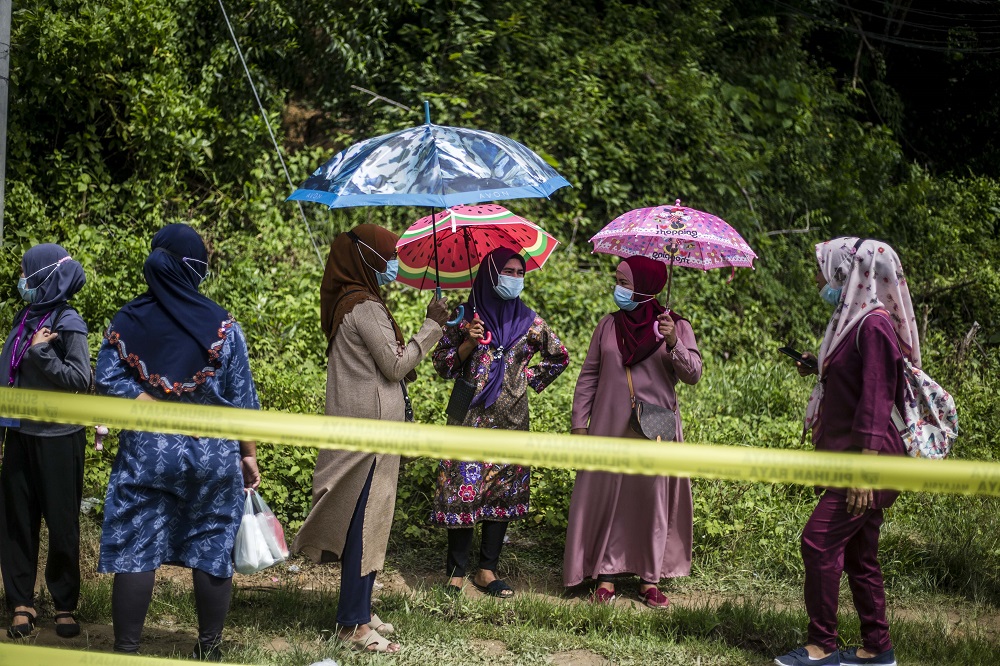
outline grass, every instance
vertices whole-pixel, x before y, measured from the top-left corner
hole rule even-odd
[[[312,582],[308,590],[284,563],[254,578],[238,577],[225,635],[227,659],[235,663],[304,666],[330,657],[340,664],[576,664],[715,664],[759,666],[803,642],[807,619],[803,609],[796,533],[764,540],[766,530],[781,528],[789,519],[761,521],[762,505],[740,509],[748,522],[756,513],[758,524],[739,533],[719,535],[711,556],[696,552],[693,576],[663,583],[663,590],[676,602],[669,611],[657,612],[629,605],[596,607],[564,594],[561,584],[562,538],[553,530],[518,522],[510,531],[499,573],[522,592],[512,601],[446,596],[436,586],[442,579],[445,532],[433,529],[414,539],[394,532],[376,612],[397,626],[404,651],[391,658],[349,652],[330,637],[337,600],[338,570],[294,560]],[[909,494],[892,510],[883,532],[881,556],[886,574],[891,630],[901,665],[996,665],[1000,647],[1000,598],[997,568],[1000,536],[994,528],[997,502],[990,498],[949,498]],[[188,576],[163,574],[158,581],[147,621],[146,654],[183,658],[194,643],[197,620]],[[111,577],[95,575],[99,525],[90,519],[84,521],[82,549],[85,578],[79,616],[90,636],[75,648],[110,650]],[[858,645],[860,629],[846,591],[842,596],[841,637],[845,645]],[[735,505],[765,488],[760,485],[720,487],[712,511],[721,514],[721,498]],[[634,592],[634,582],[624,582],[618,589],[626,597]],[[42,616],[52,612],[43,595]],[[703,498],[711,495],[707,485],[699,490]],[[810,497],[793,502],[804,507]]]
[[[391,664],[535,664],[558,663],[602,664],[598,657],[616,664],[649,664],[682,664],[764,665],[774,656],[802,642],[807,616],[800,610],[777,608],[773,600],[758,597],[681,607],[660,613],[628,607],[606,607],[526,593],[509,602],[487,599],[452,598],[433,586],[406,593],[383,593],[376,604],[380,617],[397,625],[405,651],[392,658]],[[300,666],[330,657],[341,664],[383,663],[380,657],[348,652],[335,641],[325,641],[338,596],[331,590],[309,591],[288,587],[266,589],[237,587],[227,625],[227,659],[234,662]],[[892,630],[900,664],[995,664],[1000,646],[989,626],[976,624],[957,630],[947,619],[933,619],[930,611],[926,620],[892,618]],[[148,620],[149,626],[193,628],[196,624],[192,598],[186,586],[168,582],[158,586]],[[104,579],[86,584],[80,617],[89,622],[110,623],[110,587]],[[842,639],[857,645],[859,631],[856,616],[841,615]],[[271,646],[277,638],[278,650]]]

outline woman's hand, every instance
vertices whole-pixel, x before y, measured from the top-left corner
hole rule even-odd
[[[50,342],[58,337],[58,333],[53,331],[49,327],[45,327],[38,330],[34,335],[31,341],[31,346],[43,343],[47,343]]]
[[[572,435],[588,435],[588,428],[574,428],[570,431]]]
[[[847,512],[855,516],[858,516],[868,509],[874,508],[874,495],[872,489],[858,489],[852,488],[847,490]],[[862,449],[862,455],[878,455],[878,451],[871,449]]]
[[[796,361],[796,367],[799,374],[803,377],[816,374],[818,376],[818,364],[816,356],[809,352],[802,353],[802,359],[806,361],[812,361],[814,367],[810,367],[801,362]]]
[[[657,317],[659,334],[664,338],[668,347],[672,349],[677,343],[677,338],[674,321],[668,312],[664,312]]]
[[[256,441],[245,440],[240,442],[241,468],[245,489],[257,488],[260,485],[261,479],[257,464],[256,455]]]
[[[252,455],[241,457],[241,469],[243,478],[244,488],[249,489],[255,489],[260,486],[261,476],[258,469],[256,457]]]
[[[157,401],[151,395],[145,392],[143,392],[136,396],[135,400],[142,401]]]
[[[471,322],[470,322],[467,330],[469,338],[477,344],[485,337],[485,330],[484,325],[477,313]]]
[[[439,325],[444,325],[449,319],[450,312],[446,298],[435,298],[433,297],[427,308],[426,317],[432,320]]]
[[[852,488],[847,490],[847,512],[855,516],[859,516],[869,509],[873,508],[874,502],[873,490],[869,489],[856,489]]]

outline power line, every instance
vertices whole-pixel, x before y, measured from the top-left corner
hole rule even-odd
[[[896,45],[909,48],[945,53],[982,54],[989,54],[1000,53],[1000,41],[996,46],[972,47],[953,46],[939,40],[923,40],[912,38],[895,37],[875,32],[868,31],[845,23],[839,23],[833,20],[806,11],[794,6],[775,0],[774,4],[787,10],[791,13],[808,19],[816,23],[833,29],[847,31],[864,36],[872,40]]]
[[[260,111],[261,116],[266,126],[290,188],[294,191],[295,187],[291,179],[290,174],[268,117],[260,98],[254,81],[252,77],[222,0],[218,0],[219,5],[250,86]],[[307,219],[302,202],[297,202],[299,211],[307,231],[308,236],[321,266],[323,266],[323,260]]]

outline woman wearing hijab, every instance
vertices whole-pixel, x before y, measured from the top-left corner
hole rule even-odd
[[[500,247],[485,257],[473,284],[470,302],[465,304],[465,320],[447,329],[433,356],[436,371],[446,379],[462,378],[476,386],[470,409],[462,422],[449,417],[448,424],[525,431],[529,429],[527,388],[542,392],[569,364],[567,350],[543,319],[521,301],[526,261],[514,250]],[[440,462],[431,523],[448,529],[448,548],[446,570],[451,588],[460,589],[465,579],[475,523],[483,524],[478,571],[471,582],[483,593],[502,598],[513,596],[513,590],[495,575],[508,523],[527,516],[530,490],[530,469],[519,465],[503,465],[486,462],[444,460]],[[535,366],[527,366],[536,353],[542,358]],[[488,334],[489,344],[481,344]]]
[[[333,240],[321,286],[321,322],[328,341],[328,378],[326,394],[326,415],[394,421],[404,421],[408,405],[406,383],[417,378],[414,369],[439,340],[448,311],[445,299],[433,299],[421,328],[408,342],[384,302],[380,288],[395,280],[398,267],[395,247],[398,236],[381,227],[365,223]],[[383,637],[394,632],[392,626],[371,613],[371,597],[377,571],[383,568],[393,515],[400,457],[396,455],[324,450],[318,454],[313,483],[313,508],[294,541],[293,550],[305,554],[318,563],[341,560],[341,585],[337,613],[338,634],[352,649],[379,652],[397,652],[401,647]]]
[[[0,480],[0,562],[6,601],[14,617],[7,634],[12,638],[23,638],[32,632],[37,615],[33,604],[38,557],[40,520],[44,518],[49,531],[48,560],[45,572],[46,584],[54,603],[57,636],[68,638],[80,634],[80,627],[73,615],[80,595],[79,543],[79,512],[83,483],[85,432],[82,426],[0,418],[0,440],[5,439]],[[86,323],[66,302],[86,284],[83,268],[58,244],[41,244],[24,253],[18,291],[28,304],[16,314],[0,356],[0,386],[69,392],[87,392],[91,376]]]
[[[223,625],[231,600],[234,540],[242,517],[245,488],[256,488],[260,482],[254,442],[137,431],[121,431],[107,491],[98,570],[103,573],[115,573],[112,596],[115,652],[138,652],[144,623],[152,595],[156,570],[164,563],[191,568],[200,635],[192,656],[218,660]],[[259,409],[259,402],[249,365],[247,346],[241,327],[226,310],[198,291],[208,272],[206,247],[197,232],[184,224],[171,224],[156,233],[143,269],[148,291],[126,304],[112,319],[97,358],[97,385],[100,393],[130,399]]]
[[[617,268],[614,301],[619,310],[602,318],[594,333],[575,390],[571,422],[573,434],[618,437],[637,437],[629,427],[632,389],[637,400],[671,409],[676,416],[678,442],[684,439],[675,388],[678,382],[695,385],[702,375],[702,360],[690,322],[660,306],[655,299],[667,283],[667,267],[661,262],[637,255],[623,260]],[[564,584],[569,588],[591,578],[599,583],[590,599],[597,603],[611,603],[615,598],[615,578],[625,574],[639,576],[639,600],[654,609],[669,606],[669,600],[658,588],[659,579],[690,575],[693,507],[690,480],[670,477],[578,471],[570,504],[564,560]]]
[[[910,296],[898,256],[889,245],[878,241],[844,237],[816,245],[818,266],[817,283],[821,298],[834,309],[820,348],[817,370],[798,363],[800,375],[819,374],[819,379],[808,402],[806,424],[817,450],[877,455],[905,455],[904,442],[892,422],[893,406],[903,412],[904,356],[919,368],[920,358],[918,334]],[[806,645],[774,659],[779,666],[811,666],[872,664],[894,666],[895,660],[886,617],[884,584],[878,559],[878,545],[884,510],[893,504],[899,492],[849,488],[817,488],[819,500],[803,531],[801,548],[805,567],[805,604],[810,619]],[[837,616],[841,576],[846,572],[860,621],[863,647],[838,651]],[[803,354],[805,360],[816,358],[811,354]]]

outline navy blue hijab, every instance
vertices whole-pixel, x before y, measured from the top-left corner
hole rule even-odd
[[[506,368],[506,351],[529,331],[536,317],[536,313],[525,305],[519,297],[509,300],[502,299],[494,290],[502,270],[510,259],[517,258],[525,266],[524,258],[514,249],[502,247],[494,250],[483,259],[473,284],[470,301],[465,304],[465,319],[470,322],[474,319],[473,304],[486,330],[492,333],[490,345],[494,350],[505,349],[503,354],[495,353],[483,390],[473,399],[472,405],[482,404],[488,409],[499,397]]]
[[[35,329],[41,324],[57,332],[73,332],[87,334],[87,326],[76,310],[67,307],[67,301],[85,285],[86,280],[83,268],[77,261],[73,260],[64,248],[57,244],[48,243],[34,246],[25,252],[21,265],[22,270],[27,278],[27,288],[37,288],[37,301],[22,308],[15,316],[12,328],[6,339],[0,358],[0,386],[7,386],[10,375],[10,363],[13,345],[20,331],[21,335],[18,341],[19,351],[29,344]]]
[[[183,224],[172,224],[163,228],[153,237],[150,254],[143,265],[148,291],[125,305],[114,318],[106,334],[108,341],[117,348],[120,358],[133,368],[140,381],[167,394],[177,394],[193,391],[215,372],[219,365],[218,354],[233,319],[226,310],[199,292],[198,288],[207,271],[207,251],[203,241],[195,230]]]

